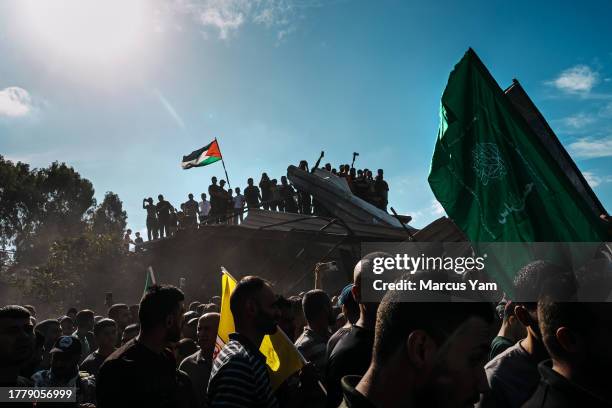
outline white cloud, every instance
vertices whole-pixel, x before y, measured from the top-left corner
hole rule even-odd
[[[205,28],[217,30],[219,39],[227,40],[236,34],[245,24],[250,23],[277,30],[277,39],[282,40],[286,35],[295,31],[294,23],[298,17],[298,10],[310,7],[319,7],[323,4],[314,3],[296,3],[296,0],[175,0],[175,9],[180,12],[189,15]]]
[[[596,118],[592,115],[587,114],[583,113],[580,113],[567,117],[563,119],[563,124],[568,127],[575,129],[580,129],[595,122]]]
[[[589,66],[583,65],[577,65],[560,73],[558,77],[549,83],[558,89],[567,93],[578,94],[588,94],[599,81],[599,74],[591,69]]]
[[[32,100],[30,94],[25,89],[18,87],[7,87],[7,88],[0,90],[0,116],[15,117],[27,116],[32,110]]]
[[[590,138],[582,138],[570,144],[569,147],[570,152],[574,157],[586,159],[594,158],[611,157],[612,155],[612,137],[598,138],[600,139]]]
[[[584,172],[582,173],[589,185],[593,188],[597,187],[602,184],[612,182],[612,176],[599,176],[597,175],[592,172]]]
[[[440,203],[435,199],[434,198],[431,202],[431,206],[430,210],[432,215],[439,217],[443,216],[446,214],[444,209]]]

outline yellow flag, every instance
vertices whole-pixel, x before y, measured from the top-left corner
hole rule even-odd
[[[301,355],[282,330],[279,327],[275,334],[265,336],[260,347],[260,352],[265,356],[272,387],[275,390],[289,377],[303,367],[304,361]],[[221,315],[219,324],[214,356],[215,357],[221,349],[229,340],[229,334],[235,332],[234,320],[230,308],[230,296],[237,284],[236,280],[222,267],[222,291],[220,313]]]

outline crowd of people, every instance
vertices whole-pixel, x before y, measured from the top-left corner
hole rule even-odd
[[[603,287],[595,272],[574,273],[548,262],[536,261],[519,270],[514,281],[514,299],[504,298],[497,307],[486,302],[405,301],[399,291],[388,291],[379,303],[361,297],[362,276],[372,268],[373,259],[386,254],[375,253],[364,256],[353,268],[353,281],[332,297],[321,288],[322,267],[316,266],[314,290],[286,298],[278,295],[271,283],[255,275],[239,280],[229,300],[236,330],[221,350],[214,351],[220,316],[220,297],[215,297],[204,303],[187,300],[180,288],[164,285],[152,286],[137,305],[114,304],[101,316],[90,310],[68,309],[66,316],[38,321],[35,307],[11,305],[0,308],[0,387],[75,386],[78,406],[119,407],[460,407],[472,406],[489,407],[612,407],[610,328],[612,324],[612,303],[592,302],[588,303],[568,302],[580,286]],[[308,363],[278,388],[272,387],[265,357],[259,350],[264,336],[282,329]],[[419,279],[439,279],[439,273],[428,271],[412,275]],[[556,297],[549,296],[554,285]]]
[[[244,214],[247,209],[264,209],[264,210],[325,216],[330,214],[309,194],[298,190],[283,176],[279,180],[269,177],[267,173],[263,173],[257,186],[252,178],[247,179],[247,185],[242,192],[240,187],[226,189],[226,181],[213,176],[207,193],[202,193],[198,202],[190,192],[187,202],[180,204],[180,209],[175,208],[160,193],[156,204],[152,197],[143,199],[143,208],[147,213],[146,223],[148,240],[173,236],[177,230],[194,229],[201,225],[223,223],[233,225],[237,225],[243,222]],[[375,179],[369,169],[356,169],[346,164],[340,165],[338,170],[327,163],[320,169],[345,180],[348,186],[355,195],[387,212],[389,186],[384,178],[384,170],[378,169]],[[138,232],[137,237],[133,242],[130,235],[126,234],[126,243],[141,244],[143,240]],[[299,163],[299,168],[306,171],[314,171],[318,166],[310,170],[307,162],[303,160]]]

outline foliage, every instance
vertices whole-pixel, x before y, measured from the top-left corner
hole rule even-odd
[[[22,301],[45,307],[51,312],[65,311],[67,306],[102,304],[104,291],[117,291],[117,285],[129,283],[132,269],[142,269],[137,258],[126,253],[122,245],[122,236],[126,226],[127,215],[117,194],[107,191],[101,205],[96,205],[92,183],[66,164],[55,162],[45,169],[31,169],[26,163],[13,163],[0,156],[0,246],[2,250],[0,258],[0,297],[4,297],[3,290]]]

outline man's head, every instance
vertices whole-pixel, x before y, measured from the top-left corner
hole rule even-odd
[[[191,311],[195,312],[199,314],[197,311],[198,307],[201,303],[202,302],[196,301],[192,301],[189,305],[189,306],[188,310]]]
[[[97,322],[94,326],[93,330],[95,338],[97,344],[100,349],[105,351],[113,349],[116,343],[118,334],[117,331],[117,325],[115,321],[108,318],[104,318]]]
[[[327,171],[331,172],[332,168],[331,164],[330,163],[326,163],[324,167],[326,171]]]
[[[30,314],[28,310],[20,306],[14,305],[11,305],[0,308],[0,373],[3,367],[17,366],[27,362],[31,357],[34,351],[35,339],[33,328],[30,319]]]
[[[120,331],[127,326],[131,321],[131,314],[129,308],[126,304],[121,303],[119,304],[115,304],[110,307],[107,314],[108,317],[116,322]]]
[[[285,186],[288,184],[287,178],[286,176],[282,176],[281,179],[281,184]]]
[[[516,316],[514,312],[515,308],[513,302],[509,301],[503,306],[502,319],[502,325],[505,326],[506,337],[509,337],[515,342],[525,337],[526,333],[525,326],[522,325]]]
[[[401,389],[388,390],[400,396],[412,395],[418,406],[439,407],[461,407],[470,406],[479,400],[480,393],[485,392],[488,388],[484,367],[487,360],[493,315],[493,308],[488,303],[466,302],[451,303],[447,302],[404,302],[403,294],[396,291],[389,291],[382,300],[377,315],[371,370],[378,371],[391,370],[387,374],[401,373]]]
[[[150,204],[153,204],[154,201],[152,197],[148,197],[146,201]]]
[[[369,276],[373,276],[373,264],[375,258],[387,258],[392,256],[390,254],[383,252],[373,252],[364,256],[355,266],[353,272],[353,283],[352,294],[355,300],[359,304],[360,314],[360,318],[366,318],[367,321],[373,321],[375,317],[378,303],[366,302],[362,299],[362,276],[368,275]]]
[[[223,179],[219,181],[219,183],[220,187],[221,187],[223,188],[226,183],[225,180],[223,180]]]
[[[194,317],[185,313],[184,316],[184,324],[182,328],[182,338],[187,338],[191,339],[195,341],[197,338],[197,329],[198,317],[197,313],[193,312],[196,317]]]
[[[162,194],[159,194],[158,197],[158,201],[161,202],[165,199],[164,198]]]
[[[206,313],[197,320],[197,338],[198,344],[201,349],[206,358],[211,358],[214,349],[220,317],[220,313]]]
[[[82,351],[81,344],[78,338],[74,336],[61,336],[56,341],[50,351],[51,357],[51,372],[54,378],[61,382],[66,382],[75,377],[78,373],[78,366]]]
[[[248,178],[247,183],[249,186],[253,186],[254,180],[253,182],[253,178]]]
[[[121,338],[121,345],[125,344],[137,336],[140,330],[140,325],[137,323],[133,324],[131,324],[126,327],[123,331]]]
[[[202,193],[201,196],[202,201],[206,201],[207,197],[208,196],[204,193]]]
[[[36,325],[35,329],[41,332],[45,337],[45,344],[50,347],[62,334],[62,330],[58,321],[54,319],[48,319],[40,322]]]
[[[140,303],[139,317],[141,330],[144,333],[156,331],[163,333],[165,341],[174,342],[180,340],[182,327],[184,320],[183,315],[185,311],[184,300],[184,295],[182,291],[174,286],[166,285],[153,285],[143,297]]]
[[[612,335],[612,302],[558,302],[546,297],[538,302],[538,317],[543,341],[554,363],[560,366],[565,366],[570,368],[573,374],[588,382],[593,380],[600,381],[604,378],[609,378],[609,370],[612,363],[612,348],[610,348],[610,339]]]
[[[76,316],[77,330],[81,332],[88,332],[93,330],[94,326],[94,312],[90,310],[86,309],[78,312]]]
[[[292,342],[295,342],[296,336],[296,330],[295,313],[291,301],[279,295],[277,302],[278,307],[280,311],[280,317],[278,322],[278,326],[287,336]]]
[[[383,169],[378,169],[377,171],[377,175],[382,179],[384,174],[383,171]]]
[[[77,309],[74,307],[70,307],[67,312],[66,315],[66,316],[70,317],[73,321],[76,319]]]
[[[141,235],[140,232],[136,232],[135,234],[136,238],[140,238]]]
[[[236,195],[239,195],[241,191],[241,189],[239,187],[236,187],[235,190]]]
[[[131,229],[127,229],[126,234],[127,236],[131,235],[132,231]]]
[[[30,312],[30,316],[35,318],[36,316],[36,310],[34,306],[32,305],[24,305],[23,307],[29,311]]]
[[[335,323],[335,320],[330,299],[326,292],[318,289],[307,291],[302,300],[303,310],[306,320],[311,328],[323,327],[327,328]]]
[[[360,310],[359,312],[359,307],[354,298],[352,292],[353,284],[350,284],[344,287],[338,299],[337,306],[341,307],[342,312],[346,319],[353,325],[359,318]]]
[[[74,322],[73,319],[68,316],[64,316],[59,319],[59,321],[61,328],[61,334],[66,335],[70,335],[74,332],[75,328]]]
[[[189,193],[188,196],[189,200],[193,200],[193,196],[194,197],[192,193]]]
[[[515,305],[514,313],[519,321],[526,327],[528,333],[535,339],[540,339],[540,334],[538,325],[537,308],[537,304],[538,300],[546,296],[551,296],[556,299],[569,299],[575,294],[576,288],[574,275],[568,270],[547,261],[540,260],[529,263],[519,270],[514,279],[514,291],[512,300]]]
[[[233,292],[230,298],[230,308],[234,317],[236,329],[239,333],[241,328],[252,327],[259,335],[272,334],[276,332],[277,323],[280,317],[280,313],[277,302],[277,298],[272,289],[271,285],[265,280],[256,276],[248,276],[240,280]]]
[[[215,185],[217,183],[217,179],[214,175],[211,179],[212,184]]]

